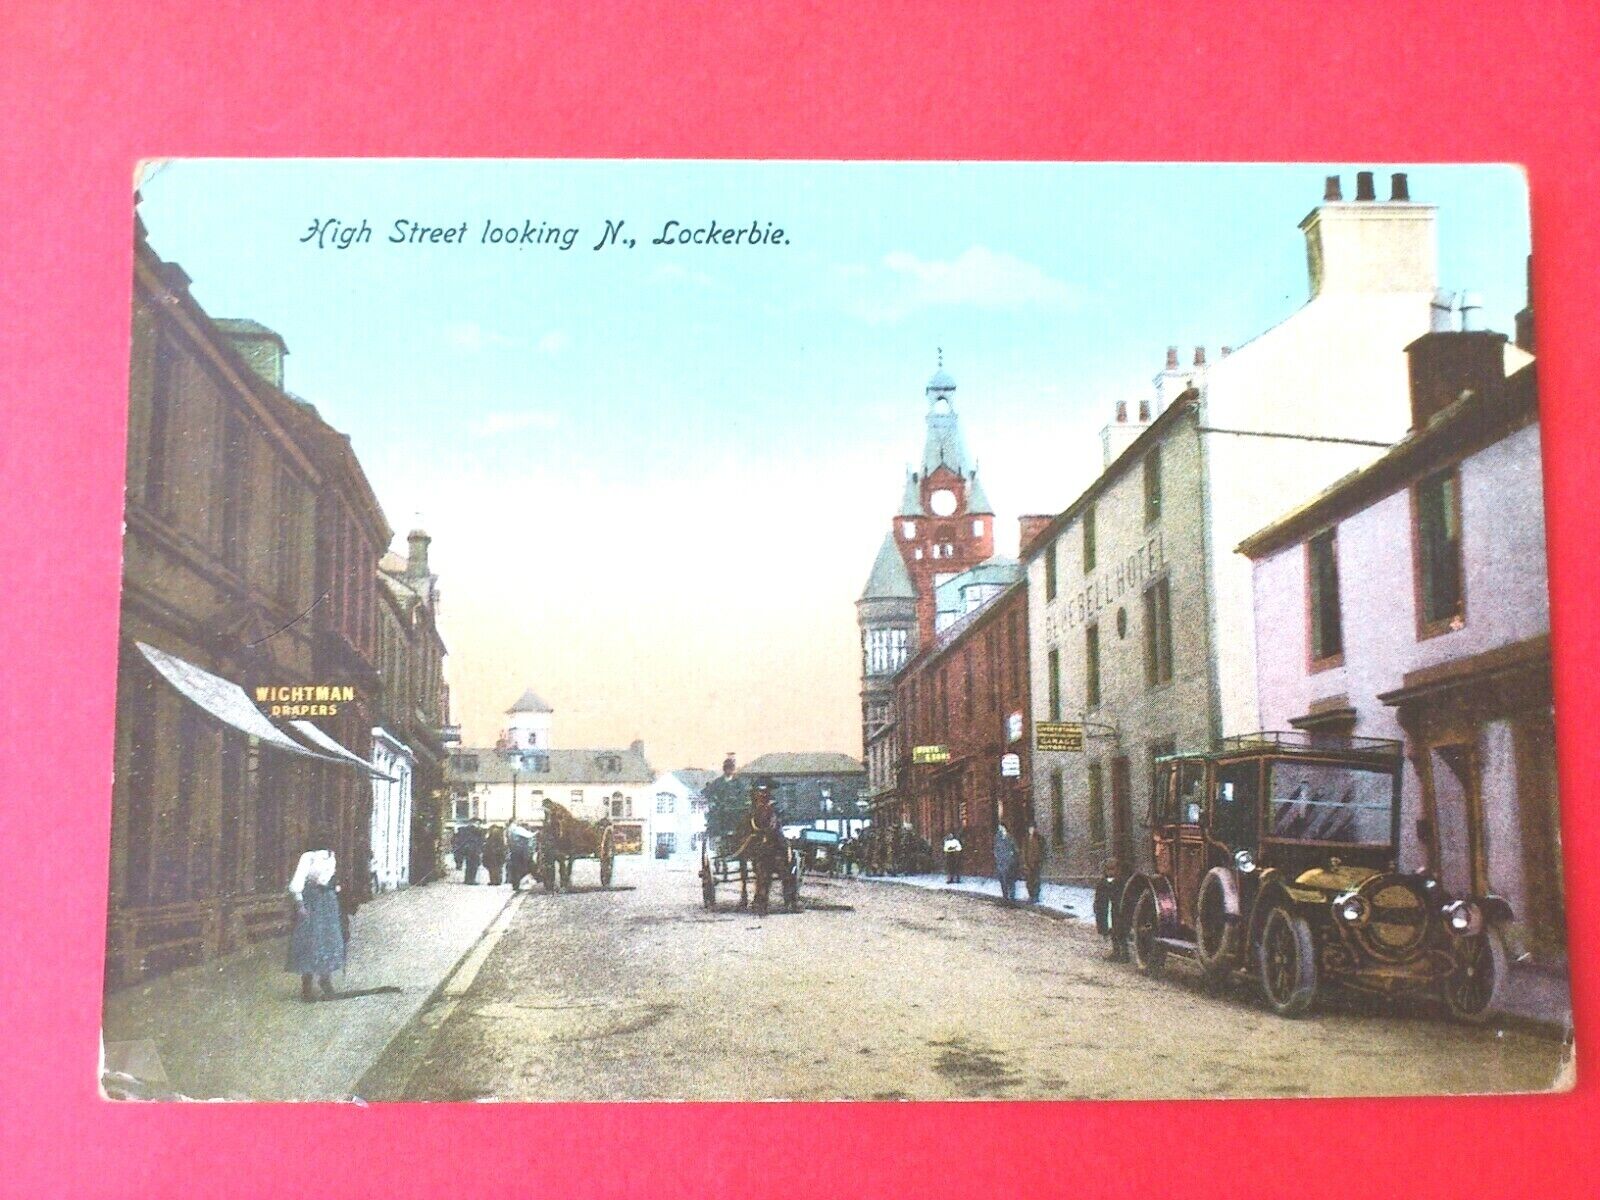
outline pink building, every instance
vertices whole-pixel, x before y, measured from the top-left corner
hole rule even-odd
[[[1408,346],[1412,402],[1412,430],[1377,462],[1353,473],[1239,546],[1252,559],[1259,699],[1263,728],[1403,739],[1407,748],[1399,865],[1430,868],[1453,894],[1498,894],[1510,902],[1524,947],[1540,960],[1561,962],[1565,949],[1549,644],[1549,613],[1535,368],[1528,363],[1506,376],[1506,362],[1527,363],[1500,333],[1435,329]]]

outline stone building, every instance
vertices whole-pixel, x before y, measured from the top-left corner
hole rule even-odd
[[[1437,281],[1434,207],[1411,201],[1404,175],[1394,176],[1390,200],[1378,201],[1371,173],[1360,173],[1355,201],[1344,201],[1338,177],[1330,177],[1324,200],[1301,223],[1309,266],[1310,299],[1280,323],[1230,352],[1180,373],[1173,353],[1159,376],[1147,421],[1108,431],[1104,471],[1077,499],[1032,538],[1022,554],[1028,573],[1033,718],[1083,725],[1082,751],[1038,751],[1032,776],[1037,810],[1062,813],[1060,842],[1049,865],[1053,875],[1088,878],[1109,858],[1127,864],[1147,853],[1147,810],[1153,758],[1168,751],[1206,749],[1219,738],[1260,726],[1250,565],[1234,549],[1267,515],[1290,509],[1343,475],[1366,466],[1405,434],[1411,419],[1405,348],[1428,330]]]
[[[717,777],[717,773],[708,769],[684,768],[662,774],[656,779],[646,835],[647,856],[657,865],[684,866],[698,863],[706,830],[707,810],[706,786]]]
[[[896,756],[892,708],[895,673],[923,646],[930,644],[937,627],[937,589],[957,575],[993,557],[994,513],[965,446],[954,404],[955,382],[944,368],[940,366],[925,388],[927,406],[923,452],[918,467],[907,471],[900,504],[891,521],[857,605],[862,649],[862,702],[863,745],[872,796],[887,796],[893,791]]]
[[[735,773],[734,785],[748,795],[750,788],[762,780],[771,781],[775,805],[784,826],[811,826],[851,836],[865,824],[869,813],[864,801],[866,773],[861,761],[837,752],[771,752],[758,757]]]
[[[1390,452],[1245,540],[1239,548],[1253,560],[1258,684],[1263,724],[1310,733],[1403,739],[1406,747],[1400,853],[1402,866],[1430,868],[1453,894],[1500,894],[1510,901],[1527,948],[1546,961],[1564,960],[1565,941],[1549,641],[1549,611],[1535,368],[1529,364],[1506,378],[1503,335],[1443,327],[1410,345],[1412,429]],[[1519,321],[1519,334],[1531,344],[1531,316]]]
[[[318,500],[328,483],[318,454],[302,435],[300,408],[248,362],[228,332],[199,308],[182,270],[153,252],[139,225],[135,247],[121,634],[117,700],[106,982],[113,985],[224,952],[285,930],[284,889],[307,830],[321,820],[335,827],[341,858],[365,864],[364,758],[313,726],[269,718],[256,703],[257,688],[311,685],[294,716],[317,722],[344,704],[317,698],[321,648],[317,623],[299,619],[317,600]]]
[[[969,871],[983,874],[991,863],[996,826],[1003,823],[1017,836],[1033,818],[1030,787],[1031,772],[1026,585],[1017,562],[993,559],[955,577],[941,588],[940,633],[895,676],[894,722],[898,754],[893,792],[875,797],[875,821],[881,826],[905,825],[936,847],[949,832],[960,831]]]

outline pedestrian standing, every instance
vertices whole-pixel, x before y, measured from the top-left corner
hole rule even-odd
[[[457,826],[452,835],[452,853],[456,870],[464,869],[465,856],[466,826]]]
[[[485,845],[485,833],[480,823],[476,820],[463,829],[463,879],[465,883],[476,884]]]
[[[961,858],[963,846],[958,831],[953,831],[944,838],[943,847],[947,884],[959,884],[961,880]]]
[[[1046,851],[1046,844],[1036,825],[1030,822],[1029,826],[1021,847],[1021,864],[1030,902],[1036,904],[1040,902],[1042,893],[1042,872]]]
[[[994,851],[996,874],[1004,902],[1008,904],[1014,903],[1019,857],[1017,844],[1003,824],[997,827],[994,842]]]
[[[319,984],[322,998],[333,998],[335,994],[331,979],[332,973],[345,968],[346,948],[340,904],[336,857],[326,832],[318,828],[309,836],[288,887],[295,906],[294,922],[289,939],[287,969],[301,976],[301,996],[304,1001],[314,1001],[313,978]]]
[[[502,874],[507,858],[507,841],[504,826],[497,824],[490,827],[487,833],[484,851],[484,863],[488,871],[490,886],[499,886],[502,881]]]
[[[518,888],[523,877],[532,874],[532,843],[527,831],[518,826],[512,826],[507,829],[508,852],[507,867],[507,879],[514,891]]]

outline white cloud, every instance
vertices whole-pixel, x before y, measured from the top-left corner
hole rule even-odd
[[[508,336],[486,328],[474,321],[452,323],[444,328],[445,341],[458,348],[477,352],[489,346],[510,346],[515,344],[515,340]]]
[[[848,311],[869,322],[896,321],[913,312],[931,307],[962,306],[1007,310],[1035,307],[1074,308],[1082,301],[1079,287],[1053,277],[1040,267],[1008,253],[974,244],[952,260],[925,260],[908,251],[892,251],[883,258],[880,270],[866,273],[844,270],[842,277],[864,280],[855,294],[846,301]]]
[[[469,430],[472,436],[479,438],[492,437],[531,429],[550,430],[558,427],[559,419],[557,414],[537,409],[512,412],[492,412],[469,423]]]

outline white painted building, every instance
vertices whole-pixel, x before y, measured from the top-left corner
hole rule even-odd
[[[370,820],[371,871],[375,889],[386,890],[409,884],[415,756],[407,746],[382,727],[372,729],[372,766],[390,778],[372,777],[372,808]]]
[[[1411,425],[1406,346],[1428,331],[1437,283],[1435,207],[1410,201],[1404,175],[1394,176],[1391,200],[1376,200],[1370,174],[1363,172],[1355,201],[1342,200],[1337,177],[1330,178],[1324,201],[1301,222],[1309,266],[1309,300],[1280,323],[1207,364],[1199,353],[1191,371],[1180,371],[1172,354],[1157,381],[1148,423],[1122,420],[1104,436],[1105,470],[1078,499],[1030,540],[1022,555],[1028,572],[1031,691],[1034,721],[1085,721],[1088,735],[1083,753],[1041,751],[1034,760],[1035,819],[1053,835],[1052,873],[1088,877],[1108,858],[1136,861],[1148,853],[1146,816],[1154,755],[1207,748],[1218,738],[1260,727],[1250,565],[1234,548],[1273,515],[1284,512],[1385,452]]]
[[[658,865],[682,866],[698,862],[705,833],[707,804],[704,790],[707,783],[718,776],[716,772],[697,768],[687,768],[661,774],[655,781],[646,839],[647,858]]]

